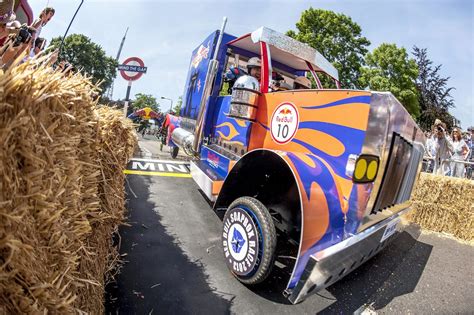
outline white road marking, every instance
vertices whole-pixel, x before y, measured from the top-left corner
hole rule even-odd
[[[150,159],[144,158],[132,158],[131,160],[130,158],[130,162],[134,161],[151,162],[157,163],[174,164],[184,164],[188,165],[191,164],[187,161],[183,161],[167,160]]]
[[[144,153],[145,157],[152,157],[152,152],[148,149],[141,143],[139,141],[139,146],[142,151],[144,151],[145,155]]]

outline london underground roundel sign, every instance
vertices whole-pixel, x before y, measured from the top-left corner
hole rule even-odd
[[[119,67],[120,73],[123,78],[128,81],[133,81],[137,80],[146,72],[146,68],[144,64],[143,60],[137,57],[130,57],[125,60]]]

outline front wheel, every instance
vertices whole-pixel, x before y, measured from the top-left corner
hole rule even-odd
[[[229,207],[224,217],[223,224],[222,240],[223,248],[227,266],[234,276],[241,282],[248,285],[254,285],[262,282],[267,278],[271,271],[274,263],[277,241],[276,232],[272,217],[267,209],[261,202],[254,198],[248,197],[242,197],[235,200]]]

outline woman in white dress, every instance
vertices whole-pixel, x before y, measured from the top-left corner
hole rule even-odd
[[[461,132],[459,128],[454,128],[452,134],[452,139],[453,153],[451,158],[452,160],[465,161],[469,155],[470,150],[466,143],[462,138]],[[465,164],[461,162],[452,161],[450,166],[451,172],[451,176],[458,177],[464,177]]]

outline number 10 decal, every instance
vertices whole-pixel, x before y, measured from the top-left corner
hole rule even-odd
[[[281,144],[285,144],[292,140],[298,128],[299,120],[299,115],[296,107],[294,104],[285,102],[279,105],[275,110],[272,115],[271,124],[271,134],[272,138],[276,143]]]

